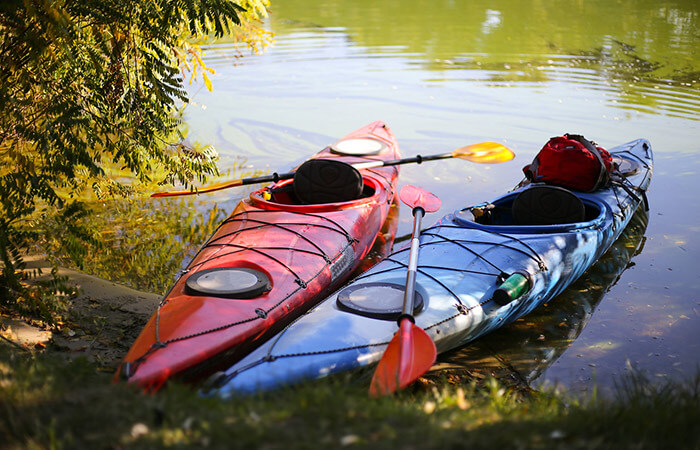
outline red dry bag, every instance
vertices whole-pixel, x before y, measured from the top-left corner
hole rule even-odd
[[[580,135],[567,134],[551,138],[540,151],[531,164],[523,168],[524,173],[531,182],[542,182],[584,192],[591,192],[608,185],[610,181],[610,173],[613,169],[612,156],[603,148],[597,146]]]

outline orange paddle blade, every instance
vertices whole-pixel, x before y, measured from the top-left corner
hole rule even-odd
[[[425,331],[414,324],[408,319],[402,319],[400,328],[389,343],[378,365],[371,381],[370,394],[375,397],[392,393],[409,385],[430,369],[436,359],[437,353],[435,344]]]
[[[420,207],[426,212],[435,212],[441,207],[441,201],[438,197],[431,193],[418,187],[411,185],[405,185],[400,189],[399,196],[401,201],[412,208]]]

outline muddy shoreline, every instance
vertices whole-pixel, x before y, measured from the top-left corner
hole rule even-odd
[[[161,297],[155,294],[141,292],[120,284],[92,276],[79,271],[60,267],[58,275],[68,277],[68,285],[76,289],[76,293],[70,300],[70,306],[66,320],[59,330],[51,330],[14,317],[0,314],[0,333],[3,338],[30,351],[44,351],[59,355],[67,360],[83,357],[102,371],[113,373],[149,318],[155,310]],[[42,275],[31,279],[29,283],[50,278],[51,267],[42,257],[25,257],[28,271],[41,269]]]

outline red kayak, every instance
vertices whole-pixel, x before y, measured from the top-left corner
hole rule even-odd
[[[163,300],[131,348],[117,372],[117,378],[124,378],[148,390],[158,390],[171,376],[186,381],[200,379],[237,361],[341,285],[361,263],[382,231],[394,199],[399,169],[397,165],[357,170],[348,165],[373,161],[391,161],[400,157],[398,144],[392,132],[383,122],[377,121],[354,132],[321,151],[299,167],[293,179],[284,180],[250,194],[249,198],[243,199],[199,252]],[[301,169],[309,167],[310,171],[303,177]]]

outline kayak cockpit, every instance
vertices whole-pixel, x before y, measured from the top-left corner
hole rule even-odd
[[[539,185],[520,191],[512,192],[489,203],[485,203],[458,210],[454,215],[454,222],[461,226],[502,233],[558,233],[596,227],[604,222],[606,207],[601,201],[594,198],[577,196],[569,191],[552,186]],[[546,194],[543,201],[539,196]]]
[[[355,167],[343,161],[329,158],[318,158],[306,161],[296,169],[293,179],[280,180],[272,186],[255,192],[251,195],[251,199],[261,206],[275,209],[306,208],[325,210],[358,205],[372,200],[375,195],[382,190],[372,178],[363,176]]]
[[[268,201],[284,205],[304,205],[305,203],[300,200],[295,192],[294,187],[293,180],[284,180],[277,183],[272,189],[262,192],[262,194]],[[346,201],[352,201],[372,197],[376,191],[374,184],[365,179],[363,182],[362,188],[359,194],[356,198],[350,200],[346,200],[342,198],[338,199],[341,201],[318,202],[317,204],[336,203],[342,203]]]

